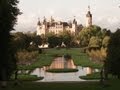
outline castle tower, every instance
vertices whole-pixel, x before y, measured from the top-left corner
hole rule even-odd
[[[77,22],[75,18],[75,16],[72,23],[72,26],[71,33],[74,33],[75,35],[77,27]]]
[[[92,25],[92,15],[90,11],[90,6],[88,6],[88,11],[86,15],[86,27],[88,27]]]
[[[35,34],[40,35],[41,31],[40,33],[41,25],[41,23],[39,18],[38,17],[37,29],[37,33]]]
[[[45,17],[44,16],[43,22],[42,24],[38,18],[37,29],[37,35],[41,35],[44,34],[45,36],[47,29],[47,22]]]
[[[44,15],[43,22],[44,26],[45,25],[47,21],[46,22],[46,17]]]
[[[41,30],[41,34],[44,34],[45,36],[47,29],[47,21],[45,17],[45,15],[43,21],[43,22]]]
[[[51,16],[50,22],[53,23],[55,21],[53,17]]]

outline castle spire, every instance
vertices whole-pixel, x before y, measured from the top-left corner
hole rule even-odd
[[[77,24],[77,22],[75,18],[75,17],[74,15],[73,24]]]
[[[90,5],[88,5],[88,11],[90,11]]]
[[[50,20],[52,24],[54,21],[54,19],[51,15],[51,20]]]
[[[88,10],[86,16],[86,27],[88,27],[92,25],[92,15],[90,11],[90,6],[88,6]]]
[[[41,25],[40,20],[40,18],[38,18],[38,22],[37,25]]]
[[[46,24],[46,19],[44,15],[43,24]]]

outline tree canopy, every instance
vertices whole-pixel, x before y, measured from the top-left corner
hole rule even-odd
[[[105,29],[101,29],[101,27],[94,25],[90,27],[84,27],[80,32],[78,36],[78,40],[80,41],[80,46],[86,47],[84,46],[88,47],[87,46],[92,47],[95,46],[93,47],[97,46],[95,47],[101,47],[102,45],[106,46],[108,43],[109,37],[111,33],[109,30]]]
[[[114,33],[112,34],[108,45],[107,56],[108,66],[109,68],[109,72],[115,75],[119,76],[120,79],[120,54],[119,56],[120,52],[120,29],[119,29]]]
[[[81,46],[88,46],[90,39],[92,36],[101,38],[102,33],[101,32],[101,28],[98,26],[94,25],[90,27],[85,27],[81,30],[79,34],[79,38]]]
[[[13,70],[14,62],[15,58],[14,60],[14,52],[12,51],[12,47],[10,42],[11,38],[10,31],[14,30],[14,25],[16,24],[17,18],[17,17],[20,13],[19,9],[17,7],[18,2],[19,4],[18,0],[0,0],[0,43],[1,41],[0,48],[0,81],[5,81],[9,79],[10,75]]]

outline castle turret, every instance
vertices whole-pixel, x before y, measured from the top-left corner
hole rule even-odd
[[[73,24],[77,24],[77,22],[75,18],[75,15],[74,17]]]
[[[45,16],[44,15],[43,24],[45,25],[47,21],[46,20]]]
[[[53,23],[55,21],[53,17],[51,16],[50,22]]]
[[[42,34],[40,34],[41,24],[40,19],[38,17],[37,29],[37,33],[35,34],[40,35]]]
[[[37,35],[41,35],[44,34],[45,36],[47,29],[47,22],[45,17],[44,16],[43,23],[40,22],[40,20],[38,20],[37,27]]]
[[[90,11],[90,6],[88,6],[88,11],[86,15],[86,27],[88,27],[92,25],[92,15]]]
[[[77,26],[77,22],[75,18],[75,16],[72,23],[72,26],[71,33],[76,33]]]
[[[40,33],[45,35],[47,31],[47,21],[44,15],[43,23],[41,31],[42,32]]]
[[[40,18],[38,18],[38,22],[37,25],[40,26],[41,25]]]

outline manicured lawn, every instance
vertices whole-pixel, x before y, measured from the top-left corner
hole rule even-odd
[[[97,68],[101,68],[102,66],[102,64],[97,63],[93,62],[90,60],[89,59],[89,58],[86,53],[83,53],[83,50],[80,48],[76,48],[64,49],[66,48],[62,49],[57,49],[53,48],[55,49],[46,49],[45,52],[46,53],[52,56],[56,55],[60,56],[59,55],[63,56],[61,55],[66,55],[67,54],[71,55],[73,60],[75,64],[75,65],[79,66],[88,67]]]
[[[49,66],[51,64],[53,59],[57,56],[62,56],[67,54],[71,55],[72,58],[75,64],[75,65],[79,66],[88,67],[97,68],[101,68],[102,65],[98,63],[95,63],[89,60],[89,57],[85,54],[87,53],[83,53],[81,48],[72,48],[68,49],[64,48],[59,49],[53,48],[49,48],[51,49],[44,49],[42,54],[39,55],[37,59],[37,61],[30,65],[26,66],[19,66],[19,69],[30,70],[32,70],[38,67],[47,66]]]
[[[93,62],[94,61],[89,60],[89,58],[84,52],[82,55],[77,56],[73,55],[73,57],[72,55],[75,65],[79,66],[88,67],[97,68],[101,68],[102,66],[102,64]]]
[[[36,82],[23,82],[18,86],[13,86],[13,83],[9,83],[7,88],[5,89],[1,89],[0,87],[0,90],[120,90],[120,80],[116,79],[118,80],[114,79],[116,80],[109,80],[109,83],[108,81],[107,85],[104,86],[100,85],[100,83],[96,81],[96,82],[91,81],[93,82],[88,81],[90,82],[53,82],[51,83],[47,82],[49,83],[45,82],[40,83]]]
[[[100,72],[94,72],[96,73],[89,74],[85,76],[80,76],[79,78],[86,80],[100,80]],[[114,77],[110,74],[108,75],[109,79],[112,79]]]
[[[40,68],[44,66],[48,66],[53,62],[51,61],[55,58],[50,55],[46,54],[40,54],[37,59],[37,61],[30,65],[24,66],[19,66],[19,69],[26,70],[32,70],[39,67]]]
[[[93,79],[98,80],[100,79],[100,72],[96,72],[96,73],[85,75],[87,76],[80,76],[79,78],[87,80],[95,80]]]
[[[93,81],[77,82],[28,82],[22,81],[18,86],[14,86],[13,82],[9,82],[8,85],[9,86],[5,89],[2,89],[0,86],[0,90],[120,90],[120,80],[116,79],[110,79],[104,87],[102,84],[101,86],[99,81]],[[41,54],[38,56],[38,60],[34,63],[31,65],[24,67],[19,67],[22,69],[31,69],[31,70],[38,67],[46,66],[50,65],[52,61],[55,57],[56,56],[61,56],[67,54],[71,55],[73,59],[75,64],[78,65],[85,66],[85,67],[87,66],[95,68],[101,68],[102,65],[98,63],[95,63],[89,60],[89,58],[86,54],[81,51],[83,50],[79,48],[63,49],[57,49],[53,48],[55,49],[44,49],[43,54]],[[94,73],[96,74],[86,76],[82,76],[82,78],[91,79],[89,78],[94,79],[98,79],[100,77],[99,74],[100,73]],[[25,76],[27,77],[32,78],[36,78],[36,76]],[[23,77],[24,77],[24,76],[20,76]]]
[[[19,74],[17,78],[18,78],[19,81],[31,81],[42,80],[44,78],[42,77],[37,77],[37,75],[33,75],[25,74]],[[14,80],[14,74],[11,78],[11,80]]]
[[[47,71],[47,72],[60,73],[64,73],[73,72],[77,72],[79,70],[77,69],[49,69],[45,71]]]

